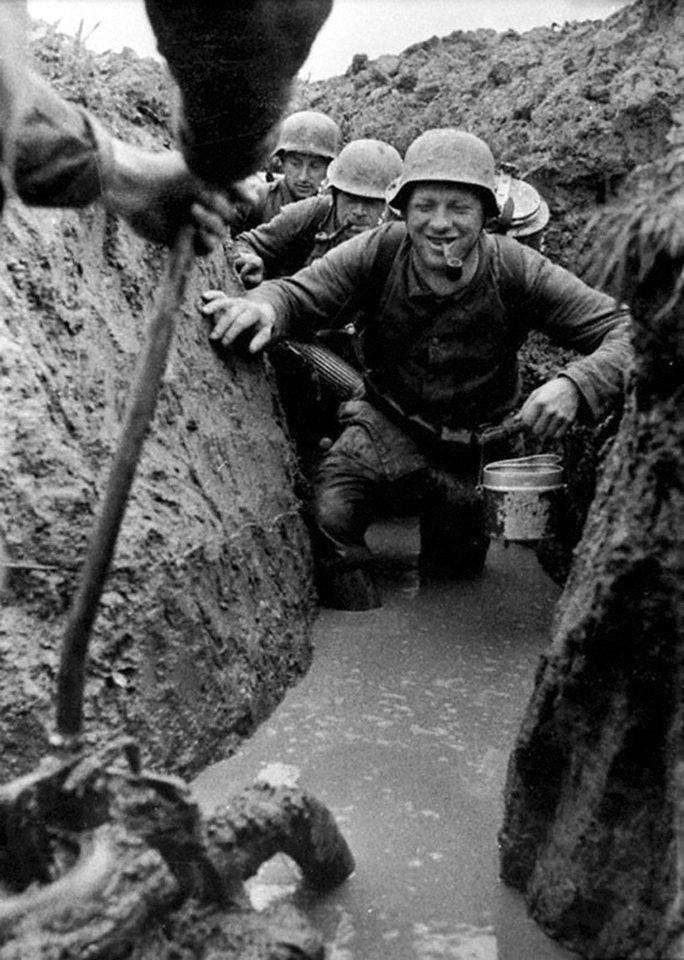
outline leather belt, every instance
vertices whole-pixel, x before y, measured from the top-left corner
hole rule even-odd
[[[471,449],[479,444],[481,432],[479,428],[454,428],[443,425],[434,425],[416,413],[408,413],[396,402],[380,392],[370,383],[366,380],[366,399],[398,426],[419,441],[448,446],[457,445]]]

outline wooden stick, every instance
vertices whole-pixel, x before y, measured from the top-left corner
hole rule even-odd
[[[79,588],[72,604],[64,635],[57,681],[57,733],[52,739],[53,746],[63,749],[76,749],[82,728],[82,713],[86,655],[90,636],[144,441],[152,421],[174,331],[174,320],[182,300],[187,280],[194,260],[193,241],[194,229],[188,226],[181,230],[170,253],[157,307],[149,327],[145,351],[139,366],[119,444],[111,468],[107,487],[85,561]]]

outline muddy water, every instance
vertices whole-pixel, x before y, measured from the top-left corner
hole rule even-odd
[[[409,524],[394,523],[373,529],[374,546],[387,560],[383,580],[384,608],[362,613],[323,611],[317,625],[315,658],[311,671],[238,755],[205,771],[194,784],[200,802],[208,809],[264,771],[272,778],[295,778],[333,811],[354,853],[358,870],[342,889],[323,899],[294,895],[327,939],[329,960],[557,960],[573,956],[545,937],[527,918],[519,896],[498,881],[496,836],[502,817],[502,789],[507,761],[531,687],[538,656],[548,638],[551,612],[560,591],[541,570],[533,553],[521,546],[494,544],[484,576],[476,582],[418,587],[415,571],[416,530]],[[256,907],[296,891],[298,874],[289,860],[275,858],[249,886]]]

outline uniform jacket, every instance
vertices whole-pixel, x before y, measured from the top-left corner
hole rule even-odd
[[[392,223],[370,230],[334,248],[327,255],[291,277],[262,283],[249,297],[270,302],[278,314],[275,335],[306,339],[314,330],[330,326],[343,307],[363,309],[365,318],[362,331],[365,377],[370,384],[408,414],[419,416],[434,425],[457,428],[497,422],[518,403],[520,390],[518,351],[532,329],[546,333],[552,342],[582,353],[560,372],[576,384],[583,399],[583,412],[599,420],[622,395],[633,358],[628,309],[535,251],[506,236],[481,235],[478,270],[468,286],[452,295],[438,296],[426,287],[413,266],[411,243],[403,223]]]
[[[267,279],[289,276],[325,254],[331,248],[349,237],[349,230],[340,230],[337,222],[332,194],[321,194],[288,205],[274,218],[249,231],[241,233],[236,239],[236,253],[243,251],[257,253],[264,263],[264,274]]]

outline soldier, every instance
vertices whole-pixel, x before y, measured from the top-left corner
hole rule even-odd
[[[497,231],[516,238],[520,242],[544,253],[544,234],[550,218],[550,211],[547,203],[535,188],[525,180],[514,177],[508,167],[502,166],[496,177],[496,195],[500,213],[496,225]]]
[[[241,298],[218,298],[203,309],[217,320],[210,337],[227,346],[248,330],[253,353],[275,339],[326,325],[346,305],[353,304],[366,313],[362,329],[365,396],[342,407],[343,431],[319,464],[312,504],[312,524],[320,596],[324,603],[345,609],[364,609],[380,604],[365,536],[368,525],[389,504],[411,497],[421,518],[420,570],[423,578],[473,576],[483,569],[488,545],[478,484],[486,428],[503,423],[520,405],[519,349],[532,329],[547,333],[552,341],[584,354],[530,394],[514,417],[518,424],[541,438],[560,439],[576,420],[599,421],[622,397],[633,357],[628,310],[531,248],[486,229],[498,215],[494,160],[488,145],[473,135],[456,129],[435,129],[422,134],[409,146],[400,178],[387,199],[405,218],[365,232],[341,245],[290,278],[267,281]]]
[[[358,139],[346,145],[328,169],[326,188],[324,192],[288,205],[269,221],[238,236],[235,243],[234,266],[246,289],[256,286],[263,280],[290,275],[313,261],[341,242],[362,231],[378,225],[386,214],[386,191],[389,185],[401,172],[401,156],[391,144],[376,139]]]
[[[281,171],[270,178],[261,173],[249,178],[248,186],[257,199],[242,208],[234,233],[246,230],[267,222],[277,215],[284,206],[316,195],[324,183],[330,163],[338,154],[340,148],[341,132],[337,123],[326,115],[317,111],[300,111],[290,115],[283,120],[272,159]]]
[[[377,139],[358,139],[347,144],[329,166],[325,192],[288,205],[270,221],[239,235],[235,243],[234,265],[244,285],[251,289],[267,278],[288,276],[322,256],[345,240],[379,224],[387,214],[386,190],[401,172],[401,156],[393,146]],[[280,396],[305,475],[318,458],[320,446],[339,431],[336,413],[340,402],[340,390],[352,393],[358,381],[354,316],[352,312],[335,318],[335,330],[317,331],[313,343],[302,344],[291,340],[284,341],[270,354],[276,373]],[[205,303],[224,294],[211,289],[204,294]]]
[[[99,199],[111,212],[122,216],[143,238],[170,246],[181,223],[190,222],[196,227],[195,252],[206,255],[226,234],[235,209],[224,191],[216,189],[191,173],[180,151],[170,150],[155,153],[130,145],[113,136],[86,110],[63,99],[48,83],[24,65],[22,47],[24,39],[22,4],[0,4],[0,147],[2,199],[15,194],[27,205],[81,207]]]

